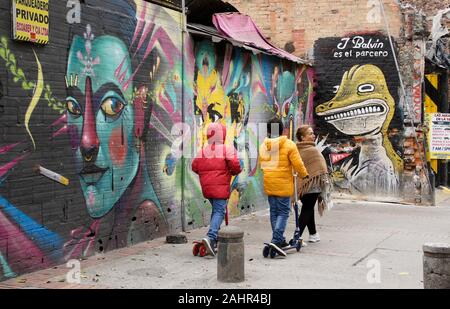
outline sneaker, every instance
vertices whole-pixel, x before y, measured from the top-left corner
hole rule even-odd
[[[274,244],[276,243],[270,243],[270,247],[271,245],[272,249],[275,249],[279,255],[285,257],[287,256],[286,252],[281,249],[282,247],[281,248],[282,243]]]
[[[298,240],[301,242],[301,247],[306,247],[308,245],[307,242],[306,242],[302,239]]]
[[[318,233],[314,234],[313,234],[309,236],[309,240],[308,241],[312,243],[315,243],[320,241],[320,237]]]
[[[209,255],[215,256],[214,244],[212,242],[208,237],[206,237],[202,239],[202,242],[206,249]]]
[[[286,240],[282,240],[284,241],[280,244],[280,248],[285,248],[290,246],[289,243],[286,242]]]

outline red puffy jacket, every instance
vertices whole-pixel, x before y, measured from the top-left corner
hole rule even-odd
[[[226,147],[224,144],[226,136],[226,127],[219,123],[214,123],[209,125],[207,133],[208,141],[208,145],[203,148],[192,162],[192,171],[199,175],[203,194],[205,198],[222,199],[228,199],[230,195],[230,187],[231,177],[240,173],[241,169],[237,154],[233,147]]]

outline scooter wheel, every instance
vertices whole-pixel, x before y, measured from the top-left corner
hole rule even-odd
[[[270,248],[269,246],[265,246],[263,249],[263,257],[266,258],[269,256]]]
[[[299,252],[302,246],[302,241],[298,241],[297,246],[296,244],[296,248],[297,252]]]
[[[199,254],[201,258],[202,257],[206,256],[207,252],[206,247],[203,245],[201,245],[199,250]]]
[[[199,253],[199,248],[200,244],[195,244],[193,247],[192,252],[194,256],[197,256]]]
[[[270,249],[270,258],[272,258],[272,259],[276,257],[277,253],[277,251],[273,249]]]

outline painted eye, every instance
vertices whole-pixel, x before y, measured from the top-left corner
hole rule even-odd
[[[361,84],[358,88],[358,92],[362,93],[373,92],[374,90],[374,85],[370,84]]]
[[[124,104],[118,99],[114,97],[109,97],[102,102],[101,108],[106,115],[112,117],[116,116],[123,110],[124,106]]]
[[[337,93],[339,89],[339,85],[337,85],[333,87],[333,93],[336,94]]]
[[[67,109],[69,112],[70,113],[75,116],[79,116],[82,114],[81,109],[76,101],[72,100],[73,99],[68,99],[66,103]]]
[[[219,112],[213,111],[211,112],[210,113],[210,118],[212,122],[216,122],[222,118],[222,116]]]
[[[202,111],[201,110],[197,104],[195,104],[194,107],[194,114],[197,115],[202,115]]]
[[[221,119],[223,118],[222,114],[216,110],[214,110],[214,107],[217,105],[221,105],[218,103],[213,103],[208,106],[208,110],[207,110],[209,118],[212,122],[216,122]]]

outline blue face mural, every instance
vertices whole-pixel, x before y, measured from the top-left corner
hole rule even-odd
[[[131,80],[132,75],[131,60],[126,46],[120,39],[107,35],[95,38],[88,25],[84,38],[78,36],[74,37],[69,53],[66,80],[68,88],[67,107],[69,132],[76,161],[77,171],[89,214],[94,218],[102,217],[111,210],[114,205],[120,198],[135,176],[138,168],[139,160],[139,149],[135,147],[134,126],[134,111],[132,107],[132,92],[133,86]]]
[[[83,7],[83,20],[75,25],[54,24],[58,31],[52,31],[54,38],[54,48],[34,50],[31,46],[12,44],[0,26],[0,80],[30,99],[17,101],[9,96],[0,85],[0,117],[6,102],[11,99],[15,117],[2,118],[0,122],[3,137],[12,132],[11,138],[0,138],[0,280],[36,269],[50,267],[57,263],[125,246],[167,234],[171,226],[166,215],[180,206],[182,178],[177,158],[170,154],[172,138],[170,133],[171,125],[181,121],[182,100],[181,13],[141,0],[92,0],[89,6]],[[61,182],[42,173],[46,178],[35,175],[44,165],[53,174],[65,175],[70,181]],[[22,134],[9,120],[15,123],[21,119],[27,131]],[[174,222],[178,219],[179,211],[174,211],[170,216]],[[95,37],[93,29],[98,29],[103,35]],[[105,12],[109,15],[107,19],[97,18]],[[57,57],[57,51],[64,51],[64,57]],[[74,160],[66,153],[72,149]],[[75,170],[78,176],[74,179],[70,174]],[[15,111],[25,111],[24,118]],[[60,90],[65,78],[65,91]],[[69,134],[70,144],[66,140],[65,134]],[[154,191],[162,187],[171,190]],[[58,76],[57,72],[63,72],[64,78]],[[58,234],[50,231],[57,228]],[[153,183],[159,184],[154,190]]]

